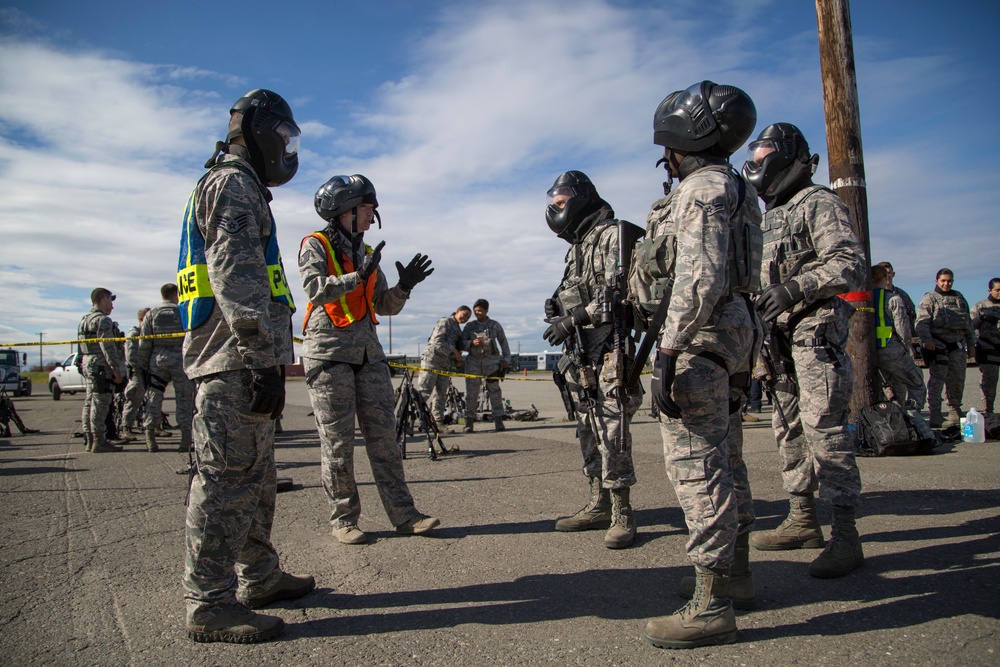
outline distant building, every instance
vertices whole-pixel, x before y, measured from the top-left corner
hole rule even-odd
[[[562,352],[550,352],[549,351],[536,353],[520,353],[520,369],[533,370],[553,370],[562,356]]]

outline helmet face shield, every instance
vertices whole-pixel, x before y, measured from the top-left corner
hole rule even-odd
[[[768,139],[751,142],[748,147],[746,162],[758,167],[762,165],[764,159],[769,155],[780,150],[782,146],[776,141]]]
[[[285,145],[284,154],[286,157],[296,155],[299,151],[301,135],[300,130],[294,122],[286,121],[282,121],[276,129],[276,133],[283,139]]]

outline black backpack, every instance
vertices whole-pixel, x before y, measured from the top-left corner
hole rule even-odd
[[[866,456],[901,456],[927,454],[932,453],[934,443],[924,443],[900,405],[891,401],[882,401],[862,409],[860,419],[860,433],[859,454]]]

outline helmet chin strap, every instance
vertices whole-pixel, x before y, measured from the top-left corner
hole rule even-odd
[[[670,166],[670,162],[672,155],[672,151],[668,148],[665,155],[657,161],[655,166],[658,167],[662,164],[664,169],[668,175],[668,179],[662,183],[663,187],[664,197],[670,194],[672,186],[672,182],[675,176]]]

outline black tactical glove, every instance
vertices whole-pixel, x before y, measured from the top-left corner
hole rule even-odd
[[[560,311],[558,302],[555,299],[549,298],[545,300],[544,310],[546,319],[550,320],[557,317],[559,315]]]
[[[1000,323],[1000,316],[997,315],[991,312],[988,312],[981,315],[980,320],[985,323],[995,325]]]
[[[251,400],[250,408],[253,413],[262,414],[270,414],[271,419],[276,419],[281,415],[285,402],[285,381],[282,373],[276,368],[251,369],[252,384],[250,388]]]
[[[555,318],[543,334],[543,338],[552,346],[556,346],[560,345],[567,340],[577,326],[589,324],[591,319],[585,308],[579,308],[571,315],[560,316]]]
[[[384,240],[376,246],[370,254],[366,254],[361,266],[357,272],[362,281],[367,281],[376,270],[381,260],[381,251],[385,244]]]
[[[680,408],[672,398],[671,393],[676,371],[677,357],[657,351],[654,360],[651,387],[652,400],[660,412],[671,418],[678,419],[682,416]]]
[[[781,314],[805,299],[804,295],[799,285],[793,279],[787,282],[771,286],[759,296],[755,305],[763,320],[768,321],[774,320]]]
[[[415,285],[421,282],[429,276],[435,269],[430,268],[431,262],[427,256],[417,253],[405,268],[398,260],[395,264],[399,275],[399,286],[407,292],[411,291]]]

